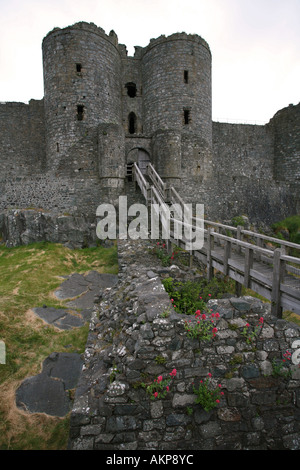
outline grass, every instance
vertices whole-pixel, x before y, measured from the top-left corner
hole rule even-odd
[[[293,242],[294,243],[300,244],[300,215],[296,215],[288,217],[287,218],[283,220],[273,224],[271,227],[274,231],[277,237],[283,239],[284,237],[281,232],[283,229],[283,231],[287,231],[289,235],[289,241]]]
[[[15,406],[15,391],[26,377],[40,373],[42,362],[52,352],[84,352],[88,331],[88,325],[72,330],[60,330],[43,322],[30,309],[44,305],[59,307],[65,306],[64,302],[57,300],[52,293],[63,281],[63,277],[75,272],[82,273],[95,269],[100,272],[117,273],[118,269],[116,247],[106,248],[101,247],[72,250],[58,244],[36,243],[31,245],[12,248],[0,246],[0,339],[4,341],[6,348],[6,364],[0,364],[0,449],[25,450],[58,450],[66,448],[68,436],[69,417],[63,418],[52,417],[41,413],[24,413]]]

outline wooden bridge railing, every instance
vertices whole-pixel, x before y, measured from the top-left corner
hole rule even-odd
[[[151,163],[148,163],[147,168],[147,174],[149,177],[152,183],[156,189],[163,198],[164,201],[166,201],[167,193],[167,185],[161,178]]]
[[[187,241],[184,237],[176,238],[176,227],[180,226],[192,229],[194,233],[199,229],[203,231],[204,243],[201,249],[193,250],[190,254],[207,266],[207,278],[211,279],[215,269],[235,280],[239,287],[244,286],[258,293],[270,301],[272,314],[281,317],[283,309],[300,314],[300,245],[247,230],[240,226],[236,227],[204,219],[192,218],[192,225],[185,223],[173,213],[168,219],[162,218],[162,225],[169,237],[165,239],[167,248],[172,243],[184,249]],[[150,178],[155,184],[149,185],[143,176],[136,170],[137,181],[148,203],[158,206],[166,213],[170,204],[178,204],[184,212],[184,201],[173,187],[167,188],[153,167],[149,164]],[[288,256],[287,251],[292,248],[298,256]]]
[[[133,175],[135,183],[138,184],[139,187],[141,191],[147,202],[149,202],[150,196],[150,185],[146,180],[140,169],[137,164],[138,163],[134,163],[133,168]]]

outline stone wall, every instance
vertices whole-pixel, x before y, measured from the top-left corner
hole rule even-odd
[[[273,376],[272,360],[281,362],[286,351],[292,354],[294,341],[300,339],[300,331],[296,325],[271,317],[269,305],[251,297],[209,301],[209,308],[220,315],[217,325],[218,331],[215,338],[208,342],[202,342],[188,337],[184,324],[192,318],[175,313],[170,300],[161,283],[162,277],[171,276],[180,279],[196,279],[197,272],[181,266],[162,267],[152,252],[153,246],[146,241],[123,241],[118,242],[119,258],[119,282],[117,286],[104,292],[99,304],[94,307],[85,354],[84,365],[76,393],[71,418],[69,448],[75,450],[139,451],[144,450],[196,451],[201,450],[257,450],[300,449],[299,431],[300,421],[300,370],[298,366],[290,367],[291,375],[288,379]],[[198,386],[200,380],[206,380],[211,372],[215,387],[223,393],[216,407],[208,412],[195,402],[193,383]],[[177,375],[170,382],[170,390],[165,398],[152,400],[142,385],[150,383],[159,376],[167,379],[175,368]],[[247,323],[253,326],[260,325],[261,316],[265,322],[254,344],[247,344],[241,333]]]
[[[87,216],[77,216],[65,214],[58,214],[30,209],[28,210],[10,210],[0,213],[0,235],[7,247],[13,247],[42,241],[63,244],[71,248],[84,248],[88,246],[95,246],[99,240],[96,235],[96,220]]]
[[[0,104],[0,138],[1,160],[1,168],[0,181],[7,179],[14,179],[21,176],[37,174],[45,169],[45,138],[44,115],[44,104],[43,100],[31,100],[29,104],[14,102],[4,103]]]

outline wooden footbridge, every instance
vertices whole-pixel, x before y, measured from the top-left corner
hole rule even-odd
[[[194,257],[206,266],[208,280],[212,278],[215,270],[220,272],[236,281],[237,293],[240,293],[242,285],[254,291],[270,301],[272,314],[278,317],[282,317],[282,310],[288,310],[300,315],[300,245],[247,230],[241,226],[235,227],[203,219],[192,217],[192,225],[185,223],[173,209],[175,207],[180,208],[181,215],[185,207],[185,203],[173,187],[167,187],[152,165],[148,164],[147,170],[144,175],[135,163],[133,169],[134,181],[139,187],[148,204],[166,213],[172,208],[172,213],[168,220],[161,220],[169,234],[166,244],[170,250],[173,243],[185,250],[187,240],[183,237],[176,237],[178,224],[189,227],[194,232],[201,229],[204,242],[202,248],[190,251],[190,263]],[[288,255],[292,250],[293,256]]]

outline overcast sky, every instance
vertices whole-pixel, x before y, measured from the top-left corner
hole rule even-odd
[[[128,55],[133,55],[135,46],[146,46],[152,38],[179,32],[201,35],[208,43],[212,53],[212,84],[213,120],[266,123],[279,110],[291,104],[299,104],[300,97],[300,0],[29,0],[0,0],[0,101],[26,101],[43,98],[42,43],[43,37],[55,27],[65,27],[79,21],[92,22],[104,29],[107,34],[113,29],[117,35],[120,43],[127,45]]]

